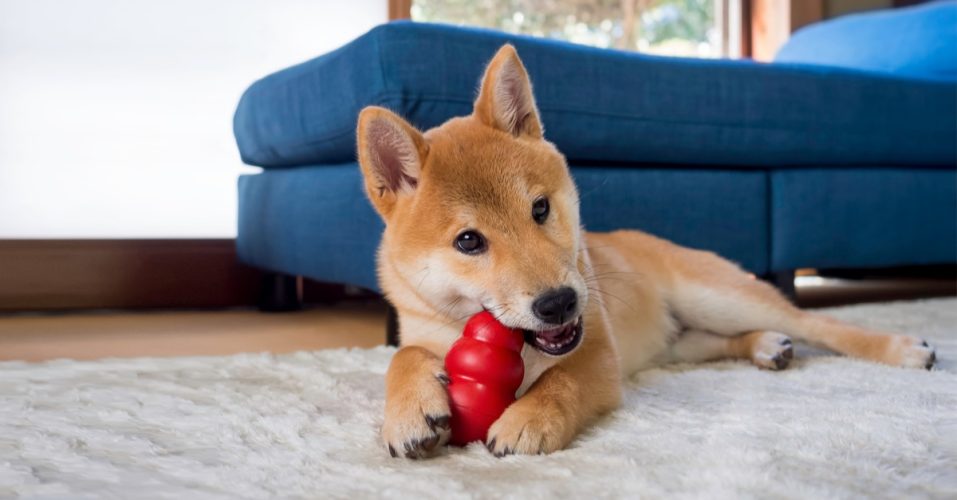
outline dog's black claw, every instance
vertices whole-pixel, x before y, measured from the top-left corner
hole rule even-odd
[[[431,437],[420,440],[418,444],[419,449],[429,452],[435,448],[439,441],[439,437],[440,436],[436,435]]]
[[[792,344],[792,340],[789,338],[784,338],[780,343],[780,345],[785,346],[791,346]]]
[[[440,417],[436,421],[436,426],[444,430],[451,430],[450,415],[445,415]]]
[[[773,357],[772,360],[775,366],[775,370],[781,370],[786,368],[789,362],[790,358],[786,357],[782,354],[780,354]]]
[[[793,347],[789,347],[782,351],[781,355],[784,359],[789,360],[793,359]]]
[[[406,458],[415,459],[426,458],[435,450],[440,440],[440,436],[436,434],[432,436],[403,443],[404,452],[403,454]],[[393,456],[397,456],[394,449],[390,446],[390,452]]]
[[[398,455],[394,447],[391,444],[387,446],[390,454],[393,458],[397,458],[399,456]]]
[[[490,452],[494,454],[495,453],[494,448],[495,450],[496,438],[493,437],[487,444],[486,446],[489,452]]]
[[[410,442],[404,443],[405,452],[404,456],[409,459],[417,460],[423,456],[422,450],[414,444]]]
[[[449,385],[451,381],[449,377],[444,373],[438,373],[440,374],[436,374],[436,378],[444,385]]]
[[[450,416],[446,415],[435,417],[427,414],[426,419],[428,425],[433,432],[435,432],[437,428],[444,430],[450,430]]]
[[[933,368],[936,362],[936,352],[932,351],[928,360],[926,364],[925,365],[925,369],[930,370]]]
[[[924,347],[930,347],[928,343],[924,340],[925,341],[922,341],[921,345]]]

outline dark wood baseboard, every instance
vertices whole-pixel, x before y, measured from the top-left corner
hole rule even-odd
[[[257,305],[263,273],[240,263],[237,258],[234,239],[191,239],[105,240],[0,240],[0,312],[52,310],[169,308],[216,308]],[[343,286],[308,281],[304,283],[304,300],[308,302],[326,302],[351,296]]]
[[[259,284],[259,272],[237,263],[234,239],[210,239],[203,240],[0,240],[0,310],[8,311],[97,308],[220,307],[252,304],[256,301]]]
[[[211,308],[256,306],[260,298],[263,272],[241,264],[236,255],[236,241],[232,239],[186,239],[104,240],[0,240],[0,312],[92,309]],[[309,304],[326,303],[355,298],[367,299],[376,295],[340,285],[302,280],[302,301]]]

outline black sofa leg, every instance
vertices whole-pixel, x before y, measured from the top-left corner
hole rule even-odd
[[[265,312],[288,312],[302,309],[302,278],[281,273],[265,273],[262,278],[258,303],[259,310]]]
[[[388,307],[386,327],[386,345],[398,347],[399,343],[399,329],[397,313],[396,309],[389,303]]]
[[[784,296],[793,303],[797,303],[797,296],[795,282],[795,272],[792,270],[787,270],[785,271],[780,271],[767,274],[764,279],[777,288],[781,293]]]

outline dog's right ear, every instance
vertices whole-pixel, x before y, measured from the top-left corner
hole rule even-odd
[[[367,194],[373,205],[383,218],[387,220],[392,212],[400,196],[411,195],[416,189],[423,164],[428,153],[428,145],[421,133],[400,117],[385,108],[370,106],[363,109],[359,115],[357,137],[359,162],[364,178]]]

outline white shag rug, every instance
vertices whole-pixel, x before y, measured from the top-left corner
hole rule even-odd
[[[623,407],[599,422],[564,451],[546,456],[494,458],[480,445],[448,450],[437,459],[415,462],[391,458],[377,438],[383,407],[383,377],[393,349],[335,350],[285,355],[252,354],[223,357],[121,359],[92,362],[0,363],[0,497],[49,498],[366,498],[370,497],[469,498],[957,498],[957,298],[858,306],[829,310],[835,316],[865,325],[921,335],[938,346],[939,367],[932,372],[899,369],[801,350],[789,369],[778,373],[759,370],[741,361],[679,366],[643,372],[627,383]]]

